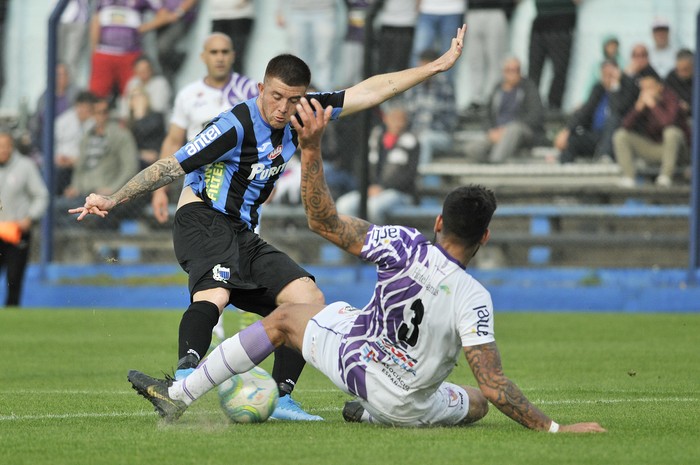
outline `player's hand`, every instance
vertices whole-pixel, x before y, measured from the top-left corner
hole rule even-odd
[[[465,23],[458,29],[456,35],[452,40],[450,49],[443,54],[443,55],[432,63],[436,66],[438,72],[446,71],[453,67],[457,60],[461,56],[464,45],[464,39],[467,27]]]
[[[608,431],[597,423],[593,422],[587,422],[585,423],[579,423],[568,425],[560,425],[559,432],[576,433],[597,433],[606,432]]]
[[[77,221],[80,221],[89,214],[93,214],[103,218],[107,216],[109,211],[116,206],[116,202],[108,197],[92,193],[86,199],[84,206],[68,210],[69,213],[73,214],[78,213]]]
[[[331,105],[323,109],[320,102],[313,98],[309,101],[303,96],[297,105],[297,114],[302,123],[300,124],[297,118],[292,118],[291,122],[297,132],[298,136],[299,145],[301,149],[319,148],[322,135],[331,117],[332,111]]]
[[[167,222],[169,217],[168,200],[167,194],[165,188],[156,189],[152,194],[151,204],[152,206],[154,216],[159,223],[163,224]]]

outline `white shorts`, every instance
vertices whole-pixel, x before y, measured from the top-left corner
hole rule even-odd
[[[305,329],[302,351],[304,358],[325,375],[340,389],[346,393],[352,395],[348,387],[342,379],[340,371],[340,347],[344,336],[350,329],[360,311],[345,302],[336,302],[329,305],[311,319]],[[376,405],[371,400],[358,399],[370,416],[369,422],[397,426],[451,426],[461,424],[467,415],[469,406],[468,393],[461,387],[451,383],[443,382],[431,396],[426,404],[428,408],[416,414],[407,404],[407,415],[411,419],[404,419],[383,413],[382,405]],[[373,398],[385,398],[393,393],[386,391],[378,394],[376,389],[382,389],[381,383],[373,383],[368,372],[367,383],[373,387],[367,391],[373,393]]]

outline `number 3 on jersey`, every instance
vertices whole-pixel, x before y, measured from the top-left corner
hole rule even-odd
[[[398,339],[404,341],[412,347],[416,345],[419,333],[419,326],[422,321],[424,313],[424,307],[421,300],[417,299],[412,304],[410,308],[413,312],[413,315],[408,325],[405,320],[401,325],[398,332]]]

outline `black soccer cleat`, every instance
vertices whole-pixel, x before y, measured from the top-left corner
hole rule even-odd
[[[130,370],[127,377],[133,388],[137,393],[145,398],[155,407],[155,411],[168,422],[176,421],[184,412],[188,408],[184,402],[170,398],[168,389],[174,381],[170,378],[163,380],[154,378],[135,370]]]
[[[343,417],[346,422],[362,422],[362,417],[365,411],[360,402],[356,400],[351,401],[347,401],[344,406],[342,413]]]

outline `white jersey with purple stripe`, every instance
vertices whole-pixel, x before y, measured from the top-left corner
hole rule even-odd
[[[447,377],[453,369],[464,347],[494,342],[493,306],[489,292],[440,246],[431,243],[415,229],[398,226],[373,226],[369,229],[360,257],[377,265],[378,278],[372,299],[354,321],[353,327],[345,336],[340,348],[339,366],[342,378],[352,393],[383,409],[386,416],[405,419],[424,411],[429,397]]]
[[[186,136],[188,141],[196,137],[209,122],[221,113],[244,101],[257,96],[258,94],[257,82],[247,77],[234,72],[226,85],[220,89],[207,85],[203,79],[190,83],[179,91],[176,97],[171,119],[171,123],[186,130]]]

